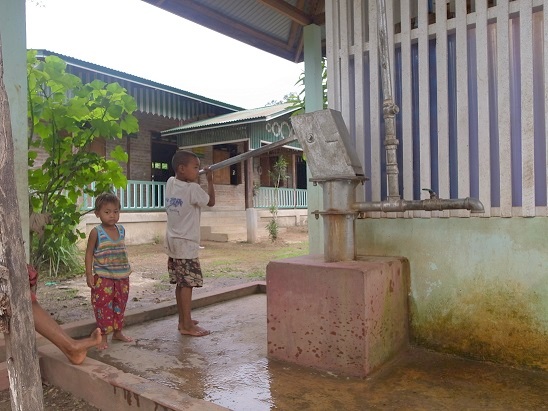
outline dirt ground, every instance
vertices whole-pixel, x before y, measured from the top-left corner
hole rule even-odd
[[[254,244],[242,242],[203,242],[203,248],[200,252],[200,260],[204,276],[204,287],[194,289],[194,295],[238,284],[265,279],[266,267],[269,261],[308,254],[308,233],[305,227],[292,227],[281,233],[279,239],[274,242],[267,240]],[[130,278],[130,295],[126,310],[148,307],[167,301],[174,301],[174,286],[169,284],[167,272],[167,260],[162,244],[148,244],[127,247],[133,271]],[[38,283],[37,296],[40,303],[58,323],[63,324],[84,319],[93,319],[93,314],[90,301],[90,292],[83,273],[72,280],[60,280],[53,278],[41,278]],[[44,384],[44,409],[48,411],[74,410],[93,411],[97,409],[52,386]],[[10,411],[9,391],[0,392],[0,411]]]

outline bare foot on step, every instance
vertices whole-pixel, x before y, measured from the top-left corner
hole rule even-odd
[[[195,325],[199,324],[199,321],[197,320],[192,320],[193,325]],[[182,323],[179,323],[178,326],[178,330],[181,330],[183,327]]]
[[[186,335],[198,337],[205,336],[210,334],[210,331],[197,326],[194,326],[189,329],[182,329],[182,327],[179,331],[181,335]]]
[[[116,340],[124,342],[131,342],[134,340],[130,337],[125,335],[120,331],[114,331],[112,339],[115,340]]]
[[[67,357],[72,364],[79,365],[84,361],[87,356],[88,349],[92,347],[97,346],[101,343],[102,338],[100,329],[96,328],[89,337],[77,340],[76,339],[74,343],[65,353]]]
[[[97,349],[102,351],[103,350],[107,349],[108,347],[107,339],[107,335],[105,334],[101,336],[101,340],[97,346],[96,347]]]

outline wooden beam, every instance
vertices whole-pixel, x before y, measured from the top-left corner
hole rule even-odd
[[[301,9],[291,5],[283,0],[257,0],[258,2],[270,7],[279,13],[289,18],[293,21],[303,26],[313,23],[313,19],[308,15]]]
[[[300,50],[298,50],[298,42],[302,39],[302,35],[303,31],[301,26],[295,22],[292,21],[290,31],[288,38],[288,46],[293,50],[297,50],[297,54],[293,57],[297,61],[300,56]],[[305,0],[297,0],[296,7],[303,9],[305,4]]]
[[[309,13],[311,17],[314,24],[321,26],[325,25],[325,0],[318,0],[310,1],[306,2],[310,5],[310,11]]]

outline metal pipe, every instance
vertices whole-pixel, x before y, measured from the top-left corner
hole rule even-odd
[[[353,204],[352,209],[359,211],[370,211],[399,212],[409,210],[424,210],[428,211],[454,209],[467,209],[474,213],[484,213],[483,204],[478,200],[470,197],[462,199],[439,199],[430,189],[431,198],[426,200],[402,200],[399,192],[397,150],[399,142],[396,136],[395,115],[399,112],[399,108],[393,101],[392,92],[391,69],[390,61],[386,9],[385,0],[377,0],[378,16],[377,26],[378,32],[378,43],[379,60],[381,67],[381,72],[383,95],[383,117],[385,125],[385,138],[384,143],[386,154],[386,169],[388,188],[387,200],[379,202],[373,202]]]
[[[381,71],[383,98],[383,116],[385,127],[385,138],[384,143],[386,155],[386,168],[388,187],[388,200],[395,200],[400,198],[398,178],[399,172],[397,158],[397,149],[399,142],[396,136],[396,129],[395,116],[399,111],[398,106],[393,102],[392,91],[391,70],[388,43],[388,35],[385,0],[377,0],[378,16],[378,43],[379,60],[381,67]]]
[[[422,200],[404,200],[400,199],[394,200],[388,200],[377,202],[371,202],[355,203],[350,207],[357,212],[371,212],[375,211],[390,212],[401,212],[411,210],[416,210],[437,211],[452,209],[465,209],[469,210],[473,213],[484,213],[484,205],[477,199],[468,197],[461,199],[444,199],[434,198]]]
[[[260,155],[264,153],[283,146],[296,140],[297,138],[292,132],[288,137],[273,143],[268,144],[259,148],[252,150],[246,152],[211,165],[209,169],[213,171],[238,163],[246,159]],[[206,170],[202,169],[199,172],[199,174],[204,174]]]
[[[323,219],[325,241],[324,242],[324,258],[325,262],[347,261],[355,259],[355,220],[358,213],[348,208],[350,204],[354,203],[356,199],[355,187],[365,179],[363,176],[357,176],[353,178],[313,179],[314,184],[319,184],[322,186],[324,211],[321,212],[317,211],[312,214],[321,215]]]

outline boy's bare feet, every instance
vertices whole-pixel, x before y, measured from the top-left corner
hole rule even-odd
[[[210,331],[194,325],[194,326],[187,330],[187,329],[180,328],[179,331],[181,335],[186,335],[198,337],[205,336],[210,334]]]
[[[92,347],[96,346],[100,344],[102,339],[101,332],[100,328],[96,328],[89,337],[83,339],[75,340],[73,347],[70,347],[65,354],[71,363],[78,365],[82,363],[86,358],[88,349]]]
[[[132,342],[133,340],[132,338],[123,334],[122,331],[114,331],[112,339],[115,340],[116,340],[124,342]]]
[[[197,320],[192,320],[192,323],[195,325],[199,324],[199,321]],[[182,323],[179,323],[178,326],[178,330],[181,330],[183,327]]]

